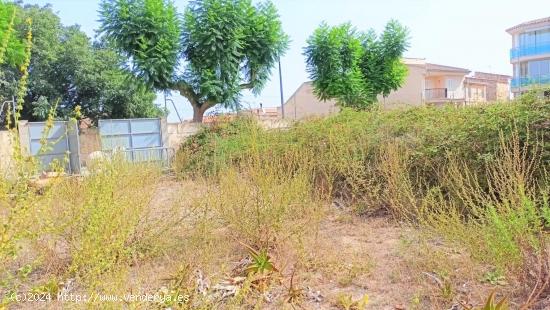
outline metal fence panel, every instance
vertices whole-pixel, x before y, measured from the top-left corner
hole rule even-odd
[[[78,134],[78,128],[76,122],[56,121],[49,130],[46,130],[46,122],[32,122],[28,123],[29,137],[29,147],[30,155],[38,158],[41,171],[48,171],[52,169],[51,164],[56,161],[63,164],[68,157],[68,161],[63,167],[66,172],[71,173],[80,173],[80,167],[79,145]]]
[[[157,118],[153,119],[125,119],[99,120],[99,129],[103,151],[112,152],[117,149],[123,151],[127,159],[132,162],[153,161],[169,162],[169,152],[163,147],[162,137],[161,120]]]
[[[68,142],[70,154],[69,153],[70,159],[70,164],[72,173],[81,173],[80,156],[80,143],[78,126],[77,122],[68,122],[67,124],[68,128],[67,133]]]

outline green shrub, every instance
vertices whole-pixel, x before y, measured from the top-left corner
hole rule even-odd
[[[550,105],[547,101],[526,97],[515,101],[462,108],[446,107],[422,107],[403,110],[361,112],[345,110],[335,116],[298,123],[285,130],[265,130],[249,119],[238,119],[232,123],[205,130],[182,146],[176,165],[179,175],[207,176],[210,181],[227,189],[215,195],[225,202],[213,201],[209,204],[220,206],[220,212],[239,236],[252,243],[265,229],[285,231],[279,227],[294,227],[292,222],[281,222],[277,212],[287,213],[286,206],[300,197],[300,193],[309,192],[320,199],[341,200],[363,214],[381,210],[389,211],[396,218],[421,227],[430,236],[434,235],[469,251],[475,259],[509,275],[516,273],[526,263],[525,258],[534,256],[550,244],[546,233],[549,223],[549,191],[550,145],[547,141],[550,137]],[[271,197],[284,192],[288,200],[270,201],[279,207],[246,208],[260,197]],[[274,165],[251,164],[250,157],[277,162],[275,178],[271,175]],[[292,184],[298,180],[303,187]],[[268,189],[262,189],[263,184],[269,184]]]
[[[473,172],[482,182],[486,164],[495,160],[495,155],[500,146],[500,135],[506,140],[510,138],[513,132],[517,132],[521,144],[529,137],[538,137],[537,141],[541,141],[541,159],[546,168],[550,166],[550,145],[545,139],[549,139],[550,103],[542,101],[526,100],[462,108],[447,107],[443,108],[423,107],[404,110],[360,112],[346,109],[336,116],[299,123],[287,130],[279,131],[264,130],[250,119],[238,119],[234,122],[206,129],[185,143],[177,154],[176,169],[181,175],[215,175],[225,167],[237,165],[254,152],[258,152],[263,156],[275,156],[283,158],[304,152],[314,154],[312,164],[315,168],[315,183],[332,196],[363,200],[374,207],[388,205],[389,201],[377,202],[382,186],[377,181],[382,174],[380,160],[387,150],[388,143],[397,143],[407,154],[406,162],[409,176],[415,180],[422,180],[422,186],[434,186],[438,184],[438,172],[447,165],[449,157],[462,158]]]
[[[29,280],[17,271],[19,265],[29,266],[31,272],[60,279],[74,278],[81,289],[93,292],[115,292],[122,289],[131,263],[143,257],[152,246],[146,243],[155,241],[142,233],[142,219],[156,189],[155,185],[160,175],[160,169],[154,166],[134,165],[120,160],[104,161],[99,169],[87,177],[60,177],[52,178],[38,185],[27,179],[23,185],[22,180],[1,182],[8,193],[0,193],[0,206],[11,206],[2,210],[2,235],[0,246],[0,277],[4,280],[0,284],[0,294],[16,291]],[[9,300],[2,301],[9,304]],[[26,188],[24,193],[21,188]]]

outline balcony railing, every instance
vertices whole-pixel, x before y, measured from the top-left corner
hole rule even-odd
[[[448,97],[448,92],[447,88],[432,88],[430,89],[425,89],[425,96],[426,100],[443,99],[447,99]]]
[[[541,85],[546,85],[550,86],[550,75],[536,75],[538,76],[526,77],[517,77],[513,78],[511,82],[511,86],[512,88],[516,88]]]
[[[539,44],[530,46],[521,46],[514,48],[513,47],[510,51],[510,58],[512,61],[515,59],[528,56],[533,56],[545,54],[550,54],[550,42],[544,42]]]

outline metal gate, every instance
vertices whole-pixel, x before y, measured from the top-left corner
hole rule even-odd
[[[99,130],[101,138],[102,150],[108,152],[113,152],[117,151],[125,153],[127,160],[132,162],[155,161],[164,163],[168,163],[170,156],[169,149],[164,147],[161,126],[161,120],[158,118],[145,118],[143,119],[117,119],[99,120]]]
[[[40,171],[50,171],[52,168],[52,163],[56,162],[62,165],[65,171],[69,173],[80,173],[80,164],[78,128],[76,122],[62,121],[55,121],[49,130],[46,129],[46,122],[32,122],[28,123],[29,135],[29,147],[30,155],[39,159],[40,167]]]

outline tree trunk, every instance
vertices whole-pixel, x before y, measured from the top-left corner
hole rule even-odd
[[[202,102],[201,105],[201,100],[197,94],[193,90],[191,86],[184,82],[180,82],[180,83],[173,86],[173,90],[177,90],[184,97],[188,99],[191,104],[193,108],[193,123],[202,123],[204,114],[208,109],[216,105],[215,103],[207,100]]]
[[[210,106],[209,104],[205,103],[199,106],[198,104],[193,104],[192,102],[193,112],[193,122],[196,123],[202,123],[204,115],[204,114],[206,111]]]

